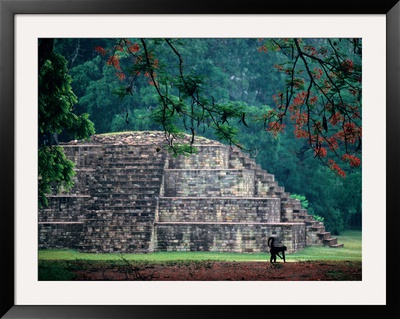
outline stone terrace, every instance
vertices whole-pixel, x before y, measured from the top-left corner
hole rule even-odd
[[[254,160],[239,150],[205,138],[196,138],[194,147],[199,151],[189,156],[173,157],[165,151],[166,140],[163,132],[145,131],[92,136],[90,141],[72,141],[62,145],[67,155],[76,165],[75,185],[71,192],[49,196],[50,207],[39,211],[39,248],[72,248],[89,252],[122,252],[126,253],[162,251],[209,251],[254,252],[268,251],[267,240],[270,235],[276,237],[278,244],[287,245],[289,254],[310,245],[328,245],[332,247],[342,247],[325,229],[323,223],[318,222],[302,208],[298,200],[291,199],[289,194],[275,180],[273,175],[263,170]]]

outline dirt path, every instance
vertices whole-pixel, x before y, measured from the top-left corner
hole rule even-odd
[[[132,264],[111,268],[93,268],[89,270],[75,270],[77,276],[75,280],[110,280],[114,281],[123,280],[141,280],[164,281],[224,281],[229,280],[238,281],[242,280],[251,281],[360,281],[362,278],[362,262],[344,261],[337,262],[333,261],[301,262],[279,262],[272,264],[268,262],[228,262],[207,261],[203,262],[182,262],[163,264],[158,264],[143,266],[136,266]]]

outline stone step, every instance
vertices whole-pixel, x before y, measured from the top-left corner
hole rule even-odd
[[[273,182],[274,180],[274,175],[266,172],[260,171],[256,171],[256,178],[262,181],[263,182]]]
[[[136,206],[122,205],[93,205],[90,210],[86,211],[86,219],[91,219],[95,216],[104,216],[104,218],[112,218],[109,216],[137,216],[138,213],[150,213],[154,214],[156,205],[152,206],[140,206],[134,207]]]
[[[234,148],[230,150],[230,156],[237,156],[243,158],[250,158],[250,155],[247,153],[243,153],[240,149]]]
[[[306,222],[306,226],[316,226],[321,225],[321,222],[317,221],[313,219],[310,220]]]
[[[141,195],[155,194],[156,195],[160,193],[160,187],[152,187],[138,186],[136,187],[123,187],[125,188],[119,187],[117,190],[116,187],[111,187],[109,188],[105,187],[96,189],[96,193],[92,193],[92,197],[98,197],[96,198],[104,197],[108,199],[112,198],[125,197],[128,199],[130,195],[134,198],[140,198]]]
[[[151,178],[144,178],[140,179],[134,178],[130,178],[130,176],[125,176],[119,180],[118,176],[106,176],[107,179],[99,177],[99,179],[90,181],[94,187],[126,187],[126,188],[138,186],[142,187],[151,187],[156,186],[161,184],[161,179],[153,177]]]
[[[92,199],[97,201],[102,200],[109,200],[112,198],[116,199],[123,198],[127,200],[131,200],[144,199],[148,198],[148,194],[154,196],[152,197],[159,196],[160,188],[147,188],[141,187],[143,188],[129,188],[121,189],[120,192],[116,192],[114,187],[108,190],[105,188],[92,194]]]
[[[293,209],[293,213],[296,214],[303,216],[304,216],[308,215],[308,211],[305,209],[299,208],[295,209],[297,208]]]
[[[112,204],[111,205],[107,205],[107,207],[114,207],[114,206],[130,208],[143,207],[151,207],[155,204],[156,196],[151,200],[147,199],[148,203],[143,204],[142,202],[143,198],[139,199],[134,198],[139,195],[135,195],[129,194],[126,196],[118,196],[118,194],[112,197],[107,195],[105,196],[99,196],[95,199],[92,202],[96,205],[100,205],[103,203],[107,203],[112,202]],[[92,209],[91,206],[90,209]]]
[[[284,189],[276,188],[271,188],[273,189],[269,189],[271,190],[267,192],[267,194],[279,196],[278,197],[280,197],[280,195],[284,193]]]
[[[245,164],[244,167],[245,169],[256,170],[258,169],[257,165],[259,164]]]
[[[132,145],[128,146],[128,145],[123,146],[125,145],[116,146],[118,145],[114,145],[109,147],[104,147],[102,151],[106,154],[122,154],[120,155],[130,154],[134,155],[141,154],[146,154],[153,153],[164,155],[163,148],[158,145]]]
[[[145,171],[137,170],[128,170],[122,169],[120,170],[116,170],[113,172],[97,172],[97,174],[89,175],[85,175],[84,178],[89,178],[95,180],[109,179],[130,180],[134,179],[141,180],[155,178],[159,180],[161,180],[163,176],[155,171],[146,173]]]
[[[152,204],[155,205],[156,198],[157,194],[146,195],[142,194],[137,194],[139,195],[134,195],[135,199],[129,199],[128,197],[125,199],[121,199],[111,198],[107,196],[100,196],[90,202],[88,209],[111,209],[111,207],[121,207],[125,209],[134,208],[138,206],[143,207],[151,207]],[[138,205],[134,202],[138,199],[141,200],[145,199],[150,202],[149,206],[146,206],[139,204]],[[112,199],[113,203],[111,206],[109,203]]]
[[[142,170],[140,169],[149,170],[160,170],[162,173],[164,166],[164,164],[160,164],[156,162],[149,163],[145,164],[143,163],[133,162],[127,163],[129,162],[123,163],[115,163],[115,164],[111,162],[112,163],[102,163],[96,167],[97,169],[102,170],[102,169],[113,170],[125,169],[130,170]]]
[[[333,237],[327,239],[323,239],[323,242],[325,246],[330,246],[338,244],[337,242],[337,238],[331,238]]]
[[[124,207],[131,208],[139,206],[153,206],[154,204],[157,199],[155,195],[150,201],[147,197],[146,199],[142,198],[138,198],[136,197],[140,194],[123,194],[124,195],[126,200],[130,202]],[[109,197],[105,196],[103,197],[99,197],[95,200],[98,202],[105,201],[109,201],[110,199]],[[93,209],[89,208],[85,211],[90,211]],[[116,196],[121,195],[121,194],[116,194]],[[119,197],[112,197],[116,199]],[[94,209],[92,210],[96,210],[98,209]]]
[[[165,157],[166,156],[147,153],[139,154],[133,154],[115,153],[111,153],[109,154],[105,154],[98,159],[104,162],[108,160],[115,161],[129,161],[127,162],[136,161],[140,161],[142,162],[152,160],[163,162]]]
[[[331,238],[331,232],[319,232],[321,233],[317,233],[317,235],[321,238],[319,239],[323,239],[323,240]]]
[[[285,208],[286,207],[290,207],[296,210],[298,210],[302,209],[301,203],[297,201],[293,201],[293,198],[292,200],[289,196],[289,199],[288,197],[284,203]]]
[[[90,219],[85,220],[84,225],[86,227],[94,227],[98,228],[100,227],[104,228],[113,227],[138,227],[139,223],[150,224],[154,220],[154,216],[147,213],[140,214],[141,215],[117,219],[117,218],[99,220],[98,218]]]
[[[44,217],[40,218],[38,221],[39,224],[62,224],[67,225],[72,224],[70,225],[77,224],[84,224],[84,218],[66,218],[63,216],[59,217],[61,218],[53,217],[46,218]]]
[[[130,179],[123,180],[119,180],[111,179],[103,180],[99,179],[101,180],[93,180],[91,181],[91,185],[92,187],[107,188],[113,188],[118,187],[122,188],[143,187],[156,187],[161,185],[161,180],[142,179],[140,180],[136,179],[128,180]]]
[[[150,218],[150,221],[154,220],[154,212],[150,211],[145,211],[138,210],[134,211],[122,211],[118,212],[118,211],[111,213],[99,213],[93,214],[88,217],[84,219],[85,223],[94,224],[92,223],[99,224],[107,225],[113,222],[129,223],[132,224],[138,221],[143,221],[144,218]]]
[[[161,171],[164,167],[164,163],[151,162],[147,163],[141,163],[136,161],[128,162],[121,162],[117,161],[119,162],[104,162],[99,165],[98,166],[103,169],[110,169],[114,170],[123,169],[129,169],[133,170],[138,169],[146,169],[144,170],[151,169],[161,169]]]
[[[161,179],[157,178],[143,178],[139,179],[135,178],[130,179],[129,176],[119,179],[118,176],[106,176],[108,177],[103,177],[96,180],[89,180],[91,187],[123,187],[127,188],[132,187],[150,187],[154,186],[161,185]],[[87,180],[85,184],[88,184]]]
[[[285,203],[289,201],[290,199],[290,194],[286,192],[285,191],[282,195],[281,193],[280,199],[281,197],[281,203]]]
[[[344,247],[344,244],[338,244],[340,243],[336,244],[332,244],[328,247],[335,248],[340,248]]]
[[[294,216],[291,218],[286,220],[289,222],[304,222],[306,221],[308,217],[306,216]]]
[[[323,233],[325,230],[325,226],[321,225],[316,226],[318,225],[314,226],[311,226],[311,230],[313,231],[317,231],[319,233]]]
[[[130,201],[141,200],[155,200],[159,195],[159,190],[156,191],[149,192],[143,193],[133,193],[127,194],[127,199],[129,194],[129,196],[133,196],[134,199]],[[106,194],[96,194],[92,196],[95,198],[96,196],[95,202],[97,203],[106,202],[110,200],[110,198],[106,196],[108,195]],[[128,198],[125,203],[129,202]]]
[[[301,215],[293,214],[293,219],[300,220],[301,220],[301,221],[306,223],[312,219],[314,218],[310,215]]]

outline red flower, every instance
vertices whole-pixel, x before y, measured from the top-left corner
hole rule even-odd
[[[326,157],[327,153],[327,152],[326,148],[322,147],[317,148],[319,149],[315,149],[315,156]]]
[[[315,97],[311,97],[309,100],[310,104],[313,105],[318,101],[318,96],[313,96]]]
[[[271,132],[273,132],[274,136],[276,137],[278,133],[283,131],[285,127],[285,124],[278,122],[272,122],[268,123],[268,129],[267,127],[266,131]]]
[[[328,162],[329,167],[338,175],[344,178],[346,177],[346,173],[336,164],[334,160],[330,159]]]
[[[94,49],[95,51],[102,55],[105,55],[107,52],[104,48],[100,46],[96,46]]]
[[[126,75],[122,72],[116,72],[116,74],[119,80],[122,81],[126,78]]]
[[[258,52],[265,52],[265,53],[269,51],[267,50],[266,46],[262,45],[264,46],[262,46],[258,48]]]
[[[341,63],[342,68],[346,71],[351,72],[354,70],[354,64],[352,60],[346,59],[348,60],[346,60]]]
[[[336,113],[332,115],[329,119],[329,122],[334,126],[336,125],[343,120],[343,116],[338,112],[336,112]]]
[[[316,67],[314,68],[314,72],[313,74],[314,78],[319,79],[320,79],[323,74],[323,73],[322,69]]]
[[[120,68],[119,60],[117,56],[114,55],[110,57],[109,58],[107,62],[107,65],[112,66],[114,66],[114,68],[120,71],[121,71],[121,66]]]
[[[303,92],[299,92],[296,96],[293,101],[294,106],[299,106],[303,104],[304,104],[305,100],[306,99],[308,95],[307,91],[301,91]]]
[[[128,50],[132,53],[138,52],[140,49],[140,48],[138,44],[134,44],[130,46],[129,46]]]
[[[344,154],[342,158],[344,161],[349,162],[350,166],[355,167],[359,167],[361,164],[361,160],[357,157],[353,155],[348,154]]]

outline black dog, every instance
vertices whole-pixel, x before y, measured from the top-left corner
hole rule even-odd
[[[276,262],[276,256],[278,256],[286,262],[285,259],[285,252],[287,249],[287,247],[285,246],[275,247],[274,244],[274,237],[269,237],[268,242],[268,247],[270,247],[270,253],[271,255],[270,260],[271,264],[272,262]],[[282,252],[282,256],[278,253]]]

